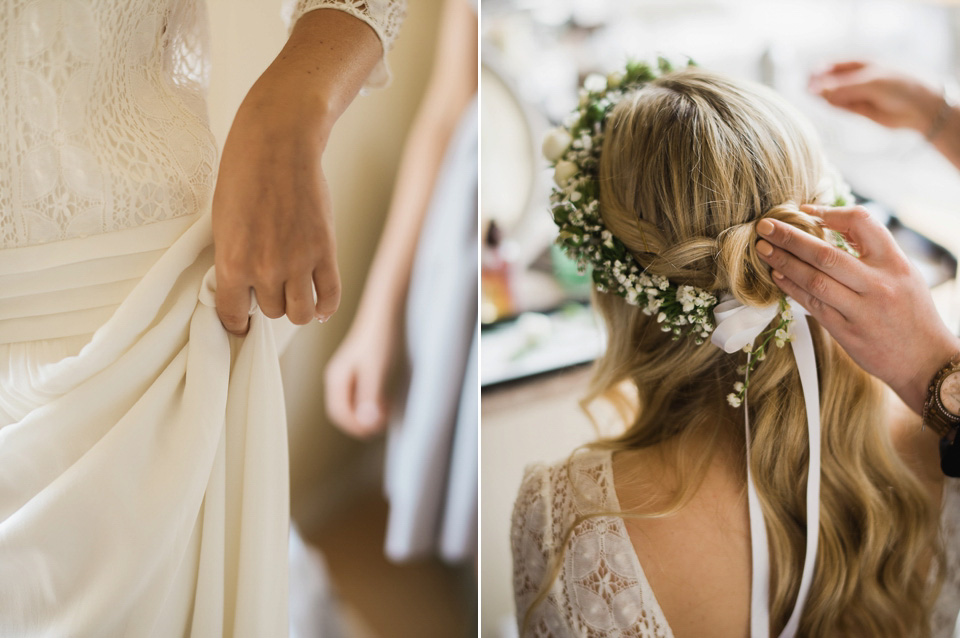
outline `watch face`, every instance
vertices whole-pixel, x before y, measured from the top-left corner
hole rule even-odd
[[[960,371],[955,371],[943,379],[940,386],[940,399],[944,408],[952,414],[956,415],[960,415]]]

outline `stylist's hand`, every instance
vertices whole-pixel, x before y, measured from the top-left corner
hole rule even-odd
[[[866,62],[850,61],[835,64],[827,69],[812,75],[809,85],[810,91],[821,96],[833,105],[869,118],[884,126],[892,128],[910,128],[925,134],[930,128],[942,104],[941,95],[914,78]]]
[[[757,222],[757,233],[763,237],[756,246],[761,258],[773,268],[773,279],[781,289],[807,309],[861,367],[885,382],[917,413],[922,411],[927,385],[939,368],[960,350],[960,341],[945,325],[938,314],[924,279],[900,249],[887,229],[860,206],[837,208],[803,206],[802,211],[821,216],[827,227],[842,233],[861,255],[859,259],[836,247],[780,221],[767,219]]]
[[[255,291],[259,307],[267,317],[276,318],[287,315],[294,324],[305,324],[316,318],[323,321],[336,311],[341,297],[330,197],[321,166],[321,156],[328,132],[315,106],[290,75],[268,69],[251,89],[239,109],[225,142],[213,202],[213,226],[217,283],[216,303],[221,322],[228,331],[241,336],[247,332],[251,288]]]

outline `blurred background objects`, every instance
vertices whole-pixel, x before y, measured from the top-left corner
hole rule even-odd
[[[661,55],[680,65],[691,59],[705,67],[762,82],[780,91],[816,125],[829,158],[862,201],[889,225],[900,243],[923,272],[948,325],[960,327],[955,256],[960,250],[960,175],[923,137],[910,130],[888,130],[868,120],[832,107],[807,89],[811,74],[839,60],[865,59],[898,69],[939,88],[960,69],[960,3],[895,0],[618,0],[483,0],[481,18],[481,376],[482,592],[481,634],[489,638],[515,635],[509,556],[509,515],[524,466],[535,461],[556,461],[580,443],[596,438],[598,432],[577,404],[592,361],[603,349],[603,337],[589,307],[589,284],[552,244],[556,231],[546,207],[553,176],[539,150],[544,132],[559,124],[576,105],[578,87],[587,73],[620,70],[629,58],[652,61]],[[598,428],[613,427],[613,419],[599,415]]]

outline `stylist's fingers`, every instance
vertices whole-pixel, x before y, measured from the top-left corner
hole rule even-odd
[[[757,246],[761,258],[774,268],[782,272],[795,280],[798,267],[793,262],[801,261],[822,271],[845,286],[855,291],[861,291],[868,285],[869,277],[865,266],[854,257],[822,240],[791,225],[775,219],[761,219],[756,226],[756,230],[769,244],[761,241]],[[761,244],[772,247],[769,252],[761,251]]]
[[[824,271],[815,268],[782,249],[773,246],[762,239],[757,245],[757,251],[761,258],[777,273],[787,278],[811,297],[814,304],[832,308],[844,316],[848,316],[857,308],[860,301],[857,293],[837,281]],[[825,244],[825,247],[842,254],[847,254],[835,248]]]
[[[886,227],[875,218],[863,206],[832,207],[806,205],[799,207],[803,211],[818,216],[822,219],[827,227],[841,233],[857,247],[862,259],[869,260],[876,258],[882,259],[893,251],[898,250],[895,240]]]
[[[867,66],[865,62],[853,60],[855,61],[846,61],[835,63],[829,67],[827,72],[832,73],[844,73],[863,69]]]
[[[826,329],[835,336],[843,335],[849,324],[846,318],[834,308],[829,305],[821,298],[807,291],[778,271],[772,271],[774,283],[786,294],[798,302]]]

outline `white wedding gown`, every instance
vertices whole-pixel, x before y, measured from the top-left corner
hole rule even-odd
[[[289,518],[285,414],[276,348],[267,320],[252,306],[250,333],[240,340],[225,333],[215,312],[212,242],[209,212],[217,166],[217,148],[208,124],[205,100],[208,66],[203,0],[8,0],[0,8],[0,319],[0,636],[228,636],[279,637],[287,634],[287,541]],[[388,50],[403,16],[402,0],[300,0],[281,7],[289,28],[306,11],[326,7],[344,10],[370,24]],[[367,84],[385,83],[388,74],[383,60]]]
[[[548,595],[532,612],[525,637],[540,638],[608,637],[613,638],[673,638],[673,633],[645,575],[621,517],[592,517],[576,527],[567,541],[560,571]],[[568,473],[565,461],[551,466],[534,465],[527,468],[514,507],[511,532],[513,579],[518,625],[522,626],[524,615],[535,599],[571,525],[582,515],[598,511],[620,511],[614,484],[610,450],[596,450],[576,455]],[[952,638],[960,610],[960,479],[946,478],[941,510],[941,536],[945,548],[944,581],[931,618],[932,638]]]

